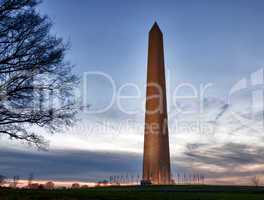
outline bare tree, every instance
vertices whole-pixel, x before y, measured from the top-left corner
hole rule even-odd
[[[59,130],[63,127],[72,125],[77,110],[73,100],[73,94],[74,88],[78,82],[78,78],[72,74],[72,65],[65,61],[64,56],[68,45],[64,44],[61,38],[58,38],[50,34],[51,22],[47,16],[41,16],[36,9],[38,2],[37,0],[2,0],[0,3],[0,134],[5,135],[11,138],[34,144],[38,147],[42,147],[45,143],[44,138],[34,132],[34,127],[40,127],[45,128],[53,132]]]
[[[256,176],[252,177],[251,181],[253,185],[257,187],[260,186],[260,182],[261,182],[260,178],[261,177]]]

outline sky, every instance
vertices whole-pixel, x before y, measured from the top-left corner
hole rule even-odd
[[[62,133],[50,134],[43,130],[35,130],[46,137],[50,144],[47,152],[40,152],[29,146],[2,138],[0,142],[1,148],[0,172],[10,177],[17,173],[18,165],[21,178],[26,178],[32,171],[38,179],[94,181],[107,178],[112,175],[133,174],[141,174],[142,165],[145,91],[148,38],[148,31],[156,20],[163,32],[165,56],[171,156],[173,173],[200,173],[206,176],[208,183],[229,184],[249,184],[252,176],[264,174],[264,166],[263,101],[262,96],[263,90],[264,40],[263,14],[264,2],[260,0],[225,0],[217,1],[197,0],[177,1],[135,0],[127,1],[115,0],[111,1],[103,0],[45,0],[38,7],[40,13],[48,15],[53,22],[52,33],[70,43],[71,47],[65,58],[75,65],[74,72],[81,77],[82,81],[78,94],[85,96],[84,101],[90,105],[90,109],[78,115],[79,119],[76,125]],[[118,96],[125,95],[136,98],[118,100]],[[192,98],[174,99],[179,95]],[[107,109],[99,114],[103,107]],[[111,103],[113,92],[115,97]]]

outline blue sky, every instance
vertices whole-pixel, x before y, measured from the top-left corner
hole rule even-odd
[[[164,34],[165,52],[167,69],[173,71],[174,78],[178,81],[189,81],[194,83],[207,82],[216,82],[219,92],[225,92],[230,85],[247,74],[262,66],[263,62],[263,37],[264,29],[261,25],[263,17],[262,9],[264,5],[262,1],[227,1],[188,1],[120,1],[116,0],[112,1],[101,0],[97,1],[81,0],[77,3],[70,0],[60,0],[56,1],[45,0],[40,7],[41,12],[49,15],[54,22],[54,33],[70,41],[72,46],[71,51],[68,56],[72,63],[76,64],[76,73],[94,70],[101,70],[110,74],[120,83],[129,81],[145,83],[147,48],[147,33],[154,22],[158,22]]]
[[[45,0],[39,7],[40,12],[49,16],[54,23],[52,32],[72,44],[66,58],[76,66],[74,70],[82,79],[85,72],[98,71],[105,73],[112,77],[118,88],[127,83],[132,83],[138,86],[141,92],[141,98],[132,102],[126,102],[126,106],[134,110],[144,104],[146,75],[148,31],[156,20],[163,32],[167,75],[168,98],[172,98],[174,88],[183,83],[189,83],[199,90],[200,84],[213,84],[206,94],[203,100],[205,107],[204,113],[196,113],[200,100],[176,102],[184,110],[195,111],[191,114],[175,113],[175,105],[169,105],[170,144],[173,167],[173,171],[188,172],[200,172],[206,175],[211,182],[224,183],[235,183],[238,178],[244,183],[248,182],[251,176],[258,174],[263,174],[263,154],[264,148],[262,144],[264,140],[262,122],[259,118],[263,110],[252,113],[251,104],[251,89],[244,91],[242,95],[238,94],[232,104],[226,102],[229,90],[239,81],[245,77],[248,81],[252,73],[260,70],[264,63],[264,40],[263,13],[264,1],[234,0],[209,1],[201,0],[173,1],[137,0],[130,1],[84,0]],[[55,163],[54,156],[59,157],[54,168],[56,172],[49,170],[36,170],[37,177],[42,178],[89,180],[126,172],[137,173],[141,172],[141,159],[143,148],[143,140],[144,110],[132,115],[121,113],[116,103],[106,112],[99,114],[80,113],[80,119],[76,126],[62,133],[51,135],[42,130],[38,130],[50,141],[50,149],[48,153],[38,152],[24,144],[18,144],[13,141],[3,142],[3,155],[10,155],[8,159],[0,160],[0,170],[11,175],[16,172],[15,165],[20,165],[22,176],[31,172],[45,163]],[[111,96],[112,91],[109,83],[97,77],[89,77],[88,82],[88,91],[87,102],[91,105],[91,109],[107,104]],[[199,118],[209,129],[201,132],[197,126],[194,130],[178,129],[179,122],[188,123],[196,122]],[[254,117],[244,123],[232,115],[235,110],[244,119],[248,119],[249,115]],[[129,89],[124,92],[130,95],[135,95],[135,89]],[[109,165],[109,169],[102,168],[102,158]],[[188,89],[182,89],[181,94],[189,94]],[[76,165],[69,165],[68,162],[76,162]],[[86,166],[92,172],[87,171],[82,165]],[[17,145],[10,150],[10,144]]]

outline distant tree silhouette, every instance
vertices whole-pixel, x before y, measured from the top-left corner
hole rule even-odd
[[[0,3],[0,134],[9,136],[10,138],[25,141],[38,147],[42,147],[46,144],[44,138],[34,132],[30,127],[41,127],[46,128],[53,132],[60,129],[64,126],[68,126],[72,125],[76,111],[72,98],[73,94],[73,90],[79,80],[71,71],[72,67],[69,63],[65,62],[64,56],[68,45],[64,44],[61,38],[58,38],[50,34],[51,22],[47,16],[41,16],[36,10],[37,0],[1,0]]]
[[[134,184],[134,175],[132,173],[131,178],[132,179],[130,179],[132,184]]]
[[[13,177],[13,187],[16,188],[19,182],[20,178],[20,177],[16,175],[16,176]]]
[[[45,189],[45,186],[43,184],[39,184],[38,187],[39,190],[41,190]]]
[[[130,174],[126,173],[125,180],[125,184],[128,184],[129,182],[129,175]]]
[[[2,175],[0,175],[0,185],[1,187],[4,183],[5,185],[6,179],[6,177]]]
[[[201,176],[200,174],[197,175],[198,179],[197,177],[198,181],[197,179],[198,183],[199,184],[200,184]]]
[[[89,186],[85,184],[86,185],[82,185],[81,188],[82,189],[88,189],[89,187]]]
[[[252,177],[251,181],[253,185],[257,187],[260,186],[261,181],[260,178],[261,177],[255,176],[253,177]]]
[[[80,188],[80,184],[78,183],[73,183],[71,187],[73,189],[79,189]]]
[[[37,183],[32,183],[27,187],[30,189],[39,189],[39,186],[41,186]]]
[[[201,175],[201,180],[203,185],[205,180],[205,179],[204,175]]]
[[[28,187],[30,188],[31,185],[34,178],[34,174],[32,173],[30,173],[28,179]]]
[[[120,177],[120,183],[126,183],[127,180],[125,179],[124,178],[122,174]]]
[[[45,189],[51,190],[54,189],[55,185],[53,182],[49,181],[50,182],[45,183]]]
[[[192,176],[193,175],[189,174],[189,180],[190,184],[194,183],[192,181]]]
[[[140,184],[140,178],[141,180],[140,176],[140,175],[141,174],[137,173],[137,184]]]

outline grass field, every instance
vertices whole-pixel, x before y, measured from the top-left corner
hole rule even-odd
[[[172,199],[185,200],[264,200],[264,188],[245,187],[225,186],[152,186],[150,187],[116,187],[98,188],[94,188],[74,190],[30,190],[26,190],[18,189],[20,190],[8,189],[0,189],[0,200],[168,200]]]

